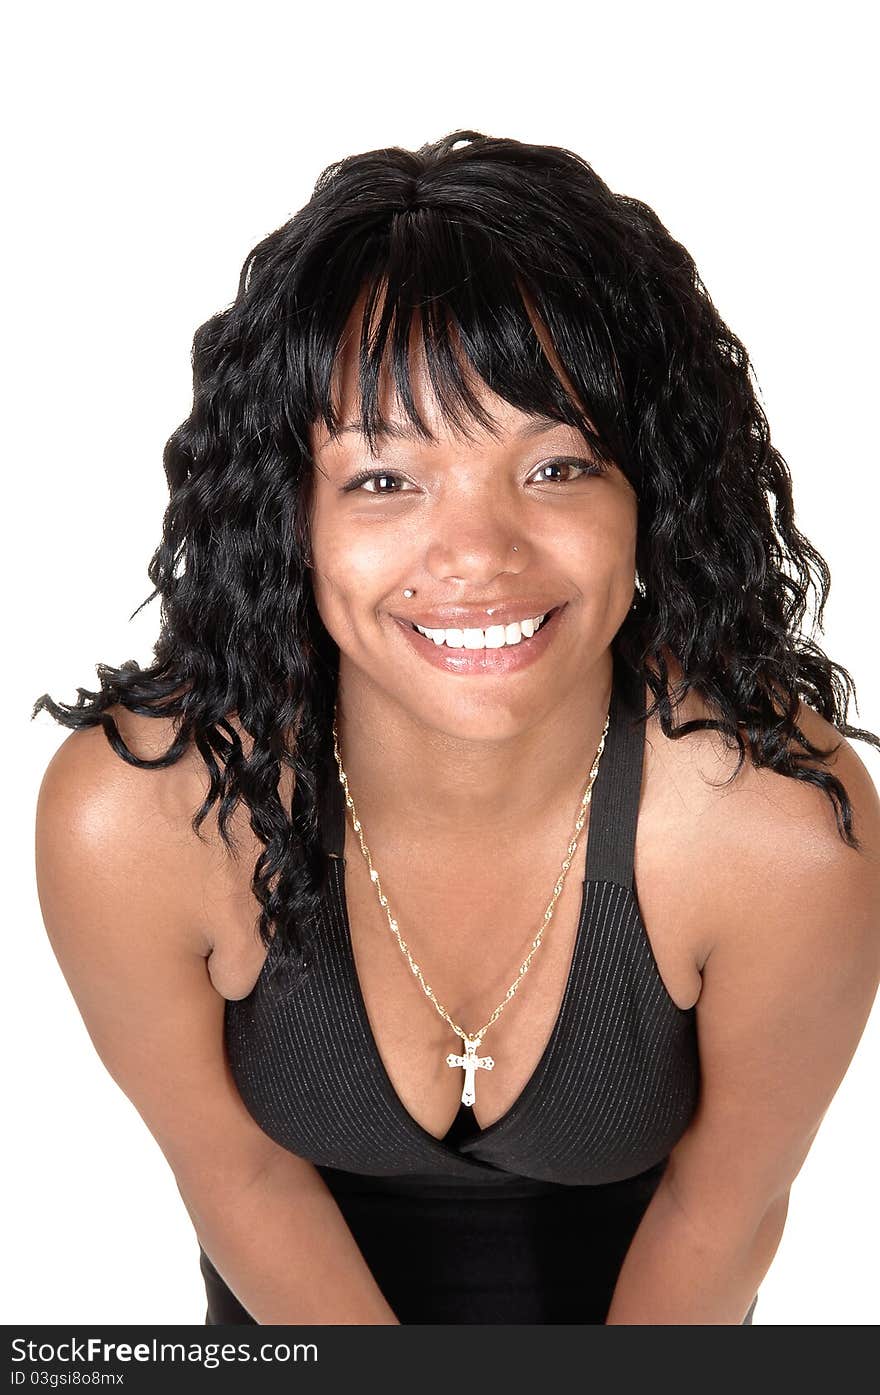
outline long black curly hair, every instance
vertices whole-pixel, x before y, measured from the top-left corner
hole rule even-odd
[[[411,323],[416,312],[440,412],[446,421],[485,420],[450,347],[450,326],[472,367],[493,392],[524,412],[552,415],[581,429],[602,460],[617,462],[638,495],[637,595],[613,645],[648,684],[666,737],[711,727],[740,748],[734,778],[748,756],[757,764],[820,787],[832,801],[840,837],[860,851],[846,787],[822,765],[829,752],[811,745],[795,721],[801,697],[846,736],[880,744],[876,735],[846,724],[852,677],[800,631],[811,585],[817,589],[819,629],[830,585],[828,565],[795,525],[791,478],[754,391],[748,353],[716,311],[690,256],[646,203],[614,192],[572,151],[458,130],[415,151],[394,147],[354,155],[324,169],[307,204],[246,257],[234,302],[196,330],[192,354],[194,397],[191,414],[168,439],[163,458],[171,496],[148,575],[161,599],[161,631],[151,664],[97,665],[100,692],[79,688],[75,706],[42,696],[34,705],[72,729],[100,723],[115,753],[142,769],[169,767],[194,743],[210,774],[210,790],[191,820],[196,834],[217,800],[220,834],[234,848],[227,822],[242,800],[263,850],[252,873],[262,939],[268,948],[274,930],[296,983],[308,966],[308,932],[329,874],[318,819],[336,688],[339,654],[315,607],[308,562],[312,464],[309,431],[319,420],[336,429],[330,379],[345,323],[361,291],[368,290],[360,348],[361,426],[373,450],[380,370],[389,362],[400,399],[418,434],[431,437],[412,403],[408,361]],[[109,710],[115,703],[144,716],[173,718],[174,739],[161,759],[140,759],[127,747]],[[582,417],[543,352],[523,301],[527,292],[586,411]],[[673,726],[673,706],[692,687],[716,717]],[[283,765],[295,775],[290,809],[278,793]],[[684,681],[674,690],[665,655],[674,655]],[[385,296],[375,329],[371,319],[380,289]],[[231,713],[249,737],[246,752]]]

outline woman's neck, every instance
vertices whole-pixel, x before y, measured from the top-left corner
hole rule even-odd
[[[358,815],[374,836],[399,834],[402,827],[419,830],[419,836],[449,846],[459,841],[466,848],[491,831],[492,838],[509,837],[515,842],[539,821],[575,805],[583,791],[601,736],[610,703],[613,667],[611,651],[607,650],[577,689],[567,694],[551,713],[484,741],[466,740],[418,716],[341,662],[337,726],[340,754]]]

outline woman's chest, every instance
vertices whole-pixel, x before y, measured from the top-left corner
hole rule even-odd
[[[448,1055],[465,1055],[461,1033],[484,1033],[476,1058],[494,1064],[472,1066],[474,1123],[484,1130],[510,1112],[560,1028],[566,993],[626,993],[625,978],[607,961],[617,952],[642,954],[655,978],[654,989],[679,1009],[688,1009],[699,995],[699,935],[691,921],[695,903],[668,838],[662,849],[649,802],[640,815],[635,850],[636,924],[602,925],[603,948],[585,941],[600,934],[595,920],[602,887],[591,887],[592,907],[584,883],[589,821],[557,897],[553,897],[567,843],[565,833],[532,841],[531,850],[496,849],[474,864],[412,848],[408,857],[388,858],[379,873],[385,908],[352,830],[347,831],[344,863],[338,864],[341,903],[334,923],[344,942],[340,961],[354,1000],[367,1016],[369,1049],[375,1052],[403,1109],[429,1134],[443,1139],[460,1109],[465,1067],[448,1065]],[[266,951],[244,929],[230,902],[230,915],[210,962],[213,981],[223,995],[234,1000],[249,995],[260,974]],[[586,983],[574,983],[576,960],[585,963],[595,954]],[[393,918],[406,953],[389,924]],[[567,1050],[564,1031],[557,1051]],[[640,942],[624,946],[625,935]]]
[[[483,871],[469,877],[420,877],[416,865],[395,880],[403,894],[383,908],[356,841],[346,845],[345,900],[354,976],[383,1065],[401,1102],[427,1131],[442,1139],[458,1112],[466,1077],[464,1064],[449,1066],[450,1053],[462,1063],[467,1057],[458,1029],[472,1038],[483,1032],[475,1060],[492,1060],[492,1066],[470,1066],[475,1123],[484,1130],[510,1112],[556,1033],[560,1053],[578,1048],[563,1013],[567,993],[610,993],[615,974],[602,959],[597,941],[606,939],[613,954],[614,925],[602,924],[602,885],[584,882],[587,825],[559,894],[552,900],[566,843],[560,839],[558,855],[498,859],[496,876]],[[622,957],[647,950],[658,991],[679,1009],[689,1009],[699,996],[698,935],[690,931],[689,899],[651,841],[650,817],[642,818],[636,850],[637,923],[619,926],[618,945]],[[583,984],[575,973],[593,960],[592,983]],[[622,968],[617,991],[627,991]],[[407,955],[388,921],[393,918]],[[627,935],[641,943],[625,945]]]

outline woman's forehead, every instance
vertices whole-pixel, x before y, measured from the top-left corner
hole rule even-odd
[[[434,391],[429,373],[423,363],[411,365],[409,378],[413,404],[420,419],[436,442],[446,437],[472,439],[488,433],[500,440],[539,419],[539,415],[521,411],[496,394],[477,375],[469,374],[469,386],[489,421],[488,427],[473,418],[464,422],[460,428],[446,416]],[[364,441],[358,374],[356,368],[342,379],[335,400],[338,425],[332,434],[323,419],[312,425],[315,448],[361,449]],[[429,446],[432,442],[420,434],[416,425],[407,414],[398,394],[392,375],[383,367],[377,390],[379,420],[374,433],[380,445],[402,441]]]
[[[552,420],[546,413],[521,410],[493,391],[476,371],[462,347],[455,321],[448,322],[448,351],[455,356],[459,375],[485,418],[481,422],[463,403],[458,409],[462,425],[449,418],[435,392],[418,310],[414,310],[410,327],[407,360],[407,374],[413,409],[432,437],[477,438],[487,434],[498,439],[545,428]],[[364,437],[361,392],[360,338],[363,328],[366,291],[362,291],[348,318],[339,342],[330,379],[330,395],[336,416],[336,429],[332,433],[322,417],[311,425],[312,450],[360,448]],[[380,444],[402,439],[427,445],[432,443],[419,433],[402,400],[393,369],[390,335],[376,378],[376,407],[379,420],[374,432]],[[528,305],[529,316],[544,353],[577,411],[584,411],[555,349],[546,326],[538,318],[532,306]],[[373,316],[374,326],[381,312],[381,300]]]

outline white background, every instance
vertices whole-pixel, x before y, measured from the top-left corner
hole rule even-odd
[[[190,338],[198,325],[232,300],[246,251],[307,201],[316,177],[329,161],[384,144],[414,147],[459,127],[577,150],[616,191],[644,198],[690,251],[720,312],[750,350],[774,439],[793,472],[798,524],[829,562],[834,582],[820,644],[855,676],[860,704],[849,720],[880,733],[880,677],[876,649],[877,466],[876,109],[868,93],[877,50],[867,41],[868,5],[739,4],[390,6],[153,3],[150,7],[80,2],[17,8],[3,61],[6,149],[4,384],[5,755],[4,1197],[4,1322],[202,1322],[205,1304],[194,1233],[165,1160],[133,1107],[98,1061],[43,931],[33,880],[33,810],[42,769],[66,733],[45,714],[31,724],[31,704],[43,691],[72,702],[78,685],[96,688],[95,663],[149,658],[159,619],[155,603],[130,624],[127,618],[151,590],[145,568],[158,538],[167,493],[160,458],[164,440],[190,410]],[[786,1232],[758,1300],[755,1324],[870,1324],[880,1319],[877,1088],[880,1012],[877,1008],[793,1190]],[[878,784],[880,753],[853,743]]]

